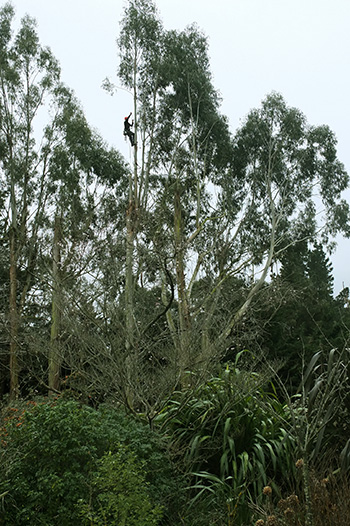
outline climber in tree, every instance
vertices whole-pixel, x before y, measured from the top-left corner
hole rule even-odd
[[[132,112],[130,112],[129,116],[124,118],[124,136],[128,136],[130,140],[131,146],[134,146],[135,142],[135,135],[131,130],[132,125],[133,127],[134,122],[130,123],[129,120],[132,114]]]

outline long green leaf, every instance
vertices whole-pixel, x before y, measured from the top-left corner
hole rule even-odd
[[[344,472],[348,471],[350,466],[350,440],[349,438],[340,454],[341,468]]]
[[[316,399],[317,395],[320,391],[320,388],[323,383],[323,379],[321,378],[319,379],[318,379],[312,389],[310,390],[308,398],[308,411],[310,412],[313,408],[314,403]]]
[[[302,384],[304,388],[308,391],[309,385],[311,380],[311,376],[315,366],[319,359],[322,353],[323,352],[319,351],[313,355],[311,359],[303,376]]]

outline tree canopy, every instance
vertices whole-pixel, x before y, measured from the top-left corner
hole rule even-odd
[[[0,413],[3,418],[0,427],[0,523],[13,524],[158,524],[167,525],[300,524],[340,524],[340,509],[348,525],[348,478],[350,464],[349,367],[350,316],[348,287],[334,298],[332,267],[329,257],[337,234],[350,235],[350,210],[342,195],[350,179],[337,155],[336,134],[325,125],[312,126],[300,109],[291,107],[280,93],[267,94],[258,107],[250,111],[236,131],[230,130],[229,117],[221,114],[221,100],[211,73],[207,36],[194,24],[179,31],[165,29],[153,0],[128,0],[122,13],[117,40],[118,51],[117,82],[133,96],[133,140],[129,163],[90,126],[76,94],[61,81],[60,67],[51,50],[41,45],[35,21],[28,14],[14,30],[14,8],[7,2],[0,11]],[[114,84],[107,79],[104,84],[113,94]]]
[[[188,373],[209,374],[210,368],[247,344],[260,346],[266,358],[282,354],[284,333],[271,322],[284,312],[295,321],[290,309],[280,307],[280,298],[293,288],[296,297],[312,295],[327,309],[339,309],[332,296],[332,278],[325,251],[332,248],[335,234],[350,235],[349,205],[341,198],[350,180],[337,155],[335,134],[326,126],[312,126],[301,111],[288,105],[281,94],[274,92],[264,97],[260,107],[251,110],[235,133],[230,132],[229,119],[219,111],[221,101],[211,73],[207,38],[195,24],[180,31],[166,30],[152,0],[130,0],[124,7],[117,42],[119,52],[118,83],[133,94],[135,143],[132,160],[129,164],[90,127],[75,94],[60,81],[60,67],[49,49],[40,45],[34,19],[25,16],[16,35],[12,34],[13,9],[9,3],[1,9],[2,51],[0,123],[2,215],[2,289],[9,299],[3,302],[3,363],[10,363],[1,388],[15,396],[37,384],[53,393],[62,389],[65,373],[79,390],[90,384],[97,397],[116,396],[133,411],[145,411],[151,420],[174,388],[187,383]],[[46,122],[39,130],[36,123],[39,111],[46,111]],[[334,342],[346,333],[334,322]],[[319,341],[310,337],[310,350]],[[37,333],[41,345],[33,344]]]

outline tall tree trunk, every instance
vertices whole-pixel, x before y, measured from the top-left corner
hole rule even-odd
[[[19,374],[18,351],[18,317],[17,294],[17,265],[16,242],[16,234],[14,225],[11,226],[10,233],[10,295],[9,300],[10,316],[10,399],[16,399],[19,395]]]
[[[134,230],[133,226],[135,209],[134,210],[135,205],[133,199],[129,199],[129,204],[126,215],[126,258],[125,281],[125,312],[126,334],[126,350],[129,351],[133,348],[134,340],[134,323],[133,300],[133,290],[134,288],[133,271],[134,243]]]
[[[134,382],[134,378],[133,372],[135,365],[134,349],[135,337],[134,301],[134,285],[133,268],[134,246],[134,224],[135,204],[132,195],[129,196],[129,204],[126,216],[126,259],[125,282],[125,315],[126,333],[125,344],[126,348],[125,365],[125,376],[124,380],[125,386],[124,390],[127,406],[133,410],[134,398],[132,386]],[[130,184],[132,180],[132,176],[130,174]],[[129,187],[132,188],[132,183]]]
[[[178,299],[179,331],[178,360],[179,371],[181,378],[187,368],[189,363],[189,353],[190,345],[189,339],[190,317],[188,301],[186,289],[184,256],[183,237],[183,223],[180,196],[180,190],[177,185],[175,192],[174,203],[174,224],[175,242],[176,264],[176,275]]]
[[[174,206],[175,214],[174,218],[175,236],[176,260],[176,270],[178,294],[179,314],[180,330],[182,332],[188,329],[190,325],[189,309],[186,291],[183,246],[183,233],[182,214],[179,189],[176,189]]]
[[[134,145],[134,149],[133,172],[130,172],[129,179],[129,189],[128,208],[126,214],[126,259],[125,282],[125,305],[126,327],[126,350],[130,352],[134,344],[135,327],[134,318],[134,303],[133,299],[134,293],[133,265],[134,251],[134,246],[136,231],[136,225],[138,209],[138,180],[137,157],[137,118],[136,114],[137,110],[136,72],[136,59],[135,57],[134,72],[134,128],[135,132]]]
[[[61,298],[62,294],[61,285],[60,267],[61,261],[61,250],[62,232],[61,217],[56,214],[54,229],[53,251],[52,272],[53,283],[52,296],[52,310],[51,333],[50,345],[48,362],[48,383],[50,393],[56,392],[60,386],[60,369],[62,360],[60,336],[61,330],[61,313],[62,303]]]
[[[137,226],[138,204],[139,199],[138,194],[138,174],[137,151],[137,133],[138,129],[137,122],[137,62],[136,64],[137,50],[136,42],[135,40],[134,61],[134,77],[133,81],[134,115],[134,148],[133,170],[129,176],[129,189],[128,208],[126,214],[126,258],[125,281],[125,312],[126,334],[126,360],[125,364],[126,376],[126,387],[125,391],[126,401],[129,407],[133,409],[133,394],[130,386],[133,384],[134,356],[135,330],[136,328],[134,316],[134,279],[133,274],[134,246]]]
[[[17,278],[17,213],[15,179],[13,168],[12,143],[10,143],[10,172],[11,182],[10,195],[11,217],[11,223],[9,235],[10,269],[9,268],[10,288],[9,302],[10,334],[10,399],[15,399],[19,397],[19,371],[18,352],[19,310],[17,300],[18,287]]]

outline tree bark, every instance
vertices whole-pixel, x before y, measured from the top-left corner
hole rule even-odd
[[[175,240],[176,274],[178,301],[178,307],[179,325],[178,332],[177,359],[181,383],[183,384],[184,380],[184,374],[190,363],[190,344],[189,340],[190,332],[190,315],[186,287],[184,255],[183,238],[183,225],[180,195],[180,189],[177,187],[175,191],[174,202],[174,226]]]
[[[175,198],[174,209],[175,213],[174,218],[175,245],[176,253],[176,273],[177,279],[179,323],[181,333],[183,333],[190,328],[190,322],[189,309],[186,291],[185,273],[183,251],[183,235],[182,214],[179,189],[177,188],[175,192]]]
[[[10,400],[17,399],[19,395],[19,374],[18,351],[18,316],[17,293],[17,265],[16,242],[15,226],[13,224],[10,230],[10,295],[9,299],[10,315],[9,313],[10,321]]]
[[[61,332],[61,310],[62,306],[61,295],[62,295],[60,270],[61,258],[61,248],[62,234],[61,217],[56,214],[54,229],[53,251],[52,272],[53,283],[52,296],[52,310],[51,333],[49,354],[48,375],[49,394],[59,391],[60,383],[60,369],[62,360],[60,336]]]
[[[126,214],[126,258],[125,281],[125,312],[126,334],[126,350],[129,351],[132,349],[134,342],[134,324],[133,301],[133,289],[134,285],[133,281],[133,266],[134,244],[133,216],[135,212],[133,198],[129,199],[129,205]]]
[[[126,258],[125,281],[125,305],[126,327],[126,349],[129,354],[134,344],[135,323],[134,322],[134,302],[133,298],[134,294],[133,264],[134,252],[134,246],[136,226],[136,221],[138,210],[138,180],[137,157],[137,100],[136,77],[137,68],[136,59],[136,49],[135,47],[134,70],[134,121],[134,128],[135,132],[134,147],[133,173],[130,172],[129,179],[129,191],[128,206],[126,214]]]

